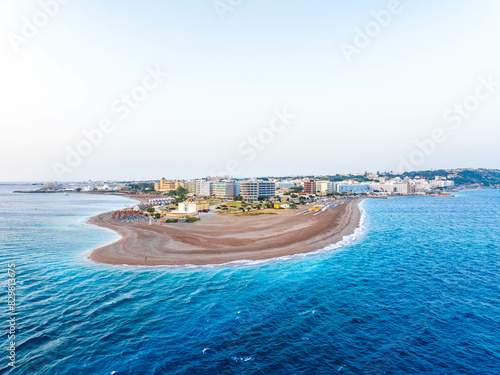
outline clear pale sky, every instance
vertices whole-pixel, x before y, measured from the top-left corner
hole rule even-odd
[[[500,0],[399,1],[398,11],[378,22],[372,12],[389,12],[391,1],[327,1],[243,0],[69,1],[56,7],[50,0],[32,1],[5,0],[0,3],[0,181],[51,180],[190,178],[211,175],[226,170],[228,161],[237,163],[238,177],[274,175],[325,174],[398,169],[402,160],[418,149],[415,142],[430,138],[436,128],[444,130],[446,139],[435,146],[428,144],[427,154],[413,169],[468,167],[500,168],[500,86],[478,88],[486,80],[500,83]],[[113,127],[91,150],[70,168],[65,162],[69,152],[86,139],[82,132],[90,132],[109,118]],[[270,120],[281,125],[259,148],[243,143],[260,134],[269,137]],[[121,97],[134,91],[142,99],[126,116]],[[468,100],[470,111],[453,121],[449,109]],[[371,31],[367,47],[354,44],[358,29]],[[157,85],[148,76],[148,67],[170,74]],[[274,111],[284,110],[295,117],[283,126]],[[347,59],[344,51],[347,44],[359,49]],[[69,167],[58,177],[54,165]],[[149,90],[140,89],[144,79]],[[372,22],[386,23],[377,28]]]

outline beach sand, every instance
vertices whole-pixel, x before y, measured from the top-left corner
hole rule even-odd
[[[147,222],[122,222],[112,218],[112,211],[89,218],[89,223],[114,230],[120,234],[123,238],[111,244],[98,248],[91,253],[90,258],[96,262],[119,265],[196,265],[219,264],[239,260],[257,260],[310,252],[340,241],[347,235],[352,234],[359,225],[360,219],[360,211],[358,206],[362,199],[356,198],[316,215],[312,213],[301,213],[312,206],[301,206],[299,214],[291,212],[274,215],[243,216],[208,214],[200,214],[201,221],[193,223],[155,223],[151,225]]]

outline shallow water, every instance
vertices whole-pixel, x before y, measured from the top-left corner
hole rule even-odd
[[[122,198],[76,194],[12,194],[18,187],[0,186],[0,210],[2,283],[7,287],[7,264],[15,262],[17,274],[17,369],[8,368],[7,324],[2,332],[6,358],[0,363],[0,373],[15,374],[398,374],[497,374],[500,367],[500,252],[499,248],[500,190],[460,192],[456,198],[402,198],[364,201],[363,206],[366,216],[361,230],[343,244],[305,256],[211,267],[168,267],[152,268],[108,266],[89,262],[85,256],[89,250],[120,238],[116,233],[85,224],[85,219],[96,213],[129,205],[131,201]],[[2,321],[8,320],[6,288],[2,288]]]

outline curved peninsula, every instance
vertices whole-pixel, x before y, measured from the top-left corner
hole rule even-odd
[[[317,250],[342,240],[344,236],[352,234],[360,222],[360,211],[358,206],[362,199],[355,198],[319,213],[310,212],[307,208],[302,208],[296,212],[286,212],[272,215],[240,216],[228,214],[201,214],[200,221],[193,223],[154,223],[150,226],[148,222],[124,222],[114,219],[111,211],[89,218],[89,223],[114,230],[123,237],[114,243],[98,248],[91,253],[90,258],[97,262],[118,265],[197,265],[220,264],[240,260],[258,260],[309,252]]]

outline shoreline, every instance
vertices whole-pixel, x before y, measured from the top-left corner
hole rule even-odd
[[[112,230],[122,237],[116,241],[91,251],[88,259],[102,264],[137,266],[196,266],[219,265],[235,262],[264,260],[314,252],[343,241],[344,237],[353,234],[360,227],[361,215],[359,204],[366,198],[355,198],[317,215],[305,212],[304,208],[298,213],[236,217],[231,215],[203,214],[200,222],[188,224],[149,224],[145,222],[120,222],[111,218],[112,212],[101,213],[88,219],[87,223]]]

